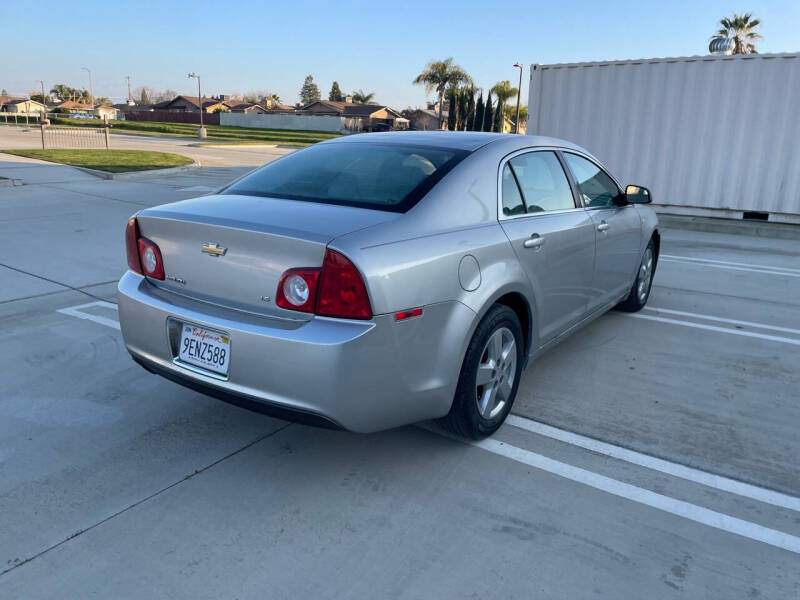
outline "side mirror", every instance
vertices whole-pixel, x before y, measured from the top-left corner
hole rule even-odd
[[[625,191],[626,202],[634,204],[639,203],[650,203],[652,199],[649,189],[641,186],[633,185],[627,185]]]

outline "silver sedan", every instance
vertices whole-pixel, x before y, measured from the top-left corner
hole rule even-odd
[[[647,302],[661,241],[647,188],[622,186],[584,149],[562,140],[529,136],[436,132],[394,132],[347,136],[295,152],[245,176],[217,194],[142,210],[128,221],[126,236],[129,269],[119,283],[119,317],[127,350],[145,369],[207,394],[257,411],[305,422],[365,433],[434,418],[459,435],[478,438],[493,434],[511,410],[523,368],[552,345],[613,307],[636,312]]]

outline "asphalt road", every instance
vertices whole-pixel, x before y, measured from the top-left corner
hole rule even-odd
[[[648,308],[635,316],[609,313],[546,354],[525,372],[511,420],[490,440],[473,445],[451,439],[426,424],[365,436],[288,424],[215,401],[146,373],[129,359],[116,327],[115,284],[125,267],[123,229],[126,218],[141,207],[186,198],[216,188],[254,165],[206,167],[191,173],[126,181],[100,181],[65,167],[36,166],[0,155],[0,176],[24,173],[28,185],[0,189],[0,595],[6,598],[364,598],[800,598],[800,241],[673,230],[663,231],[662,256]]]

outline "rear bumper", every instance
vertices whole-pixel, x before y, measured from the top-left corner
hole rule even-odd
[[[128,271],[119,282],[119,314],[122,333],[128,352],[145,368],[188,387],[244,407],[291,420],[364,432],[370,432],[441,416],[449,411],[475,313],[457,301],[426,306],[422,317],[397,323],[391,315],[378,315],[368,322],[317,317],[307,321],[290,321],[254,315],[193,300],[158,289],[141,276]],[[231,340],[230,372],[225,380],[174,364],[167,323],[170,318],[227,332]]]

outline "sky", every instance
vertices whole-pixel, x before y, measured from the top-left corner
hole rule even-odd
[[[132,88],[143,85],[197,95],[196,81],[186,78],[191,70],[201,75],[204,95],[231,94],[260,90],[277,93],[285,103],[295,104],[305,76],[311,74],[325,99],[335,79],[345,93],[361,89],[375,94],[375,101],[400,109],[422,105],[434,96],[411,82],[428,61],[452,57],[485,89],[506,78],[516,87],[520,72],[511,65],[519,61],[525,65],[706,54],[709,38],[718,28],[718,20],[735,12],[751,12],[762,20],[760,52],[800,52],[800,1],[660,1],[642,0],[490,2],[446,1],[408,2],[343,1],[252,2],[243,0],[136,2],[81,1],[69,4],[31,0],[4,6],[0,35],[6,50],[0,66],[0,87],[20,96],[39,90],[38,80],[44,80],[47,89],[58,83],[89,89],[88,68],[92,71],[94,94],[120,102],[126,98],[125,76],[130,75]],[[527,94],[527,66],[522,85],[523,103]]]

